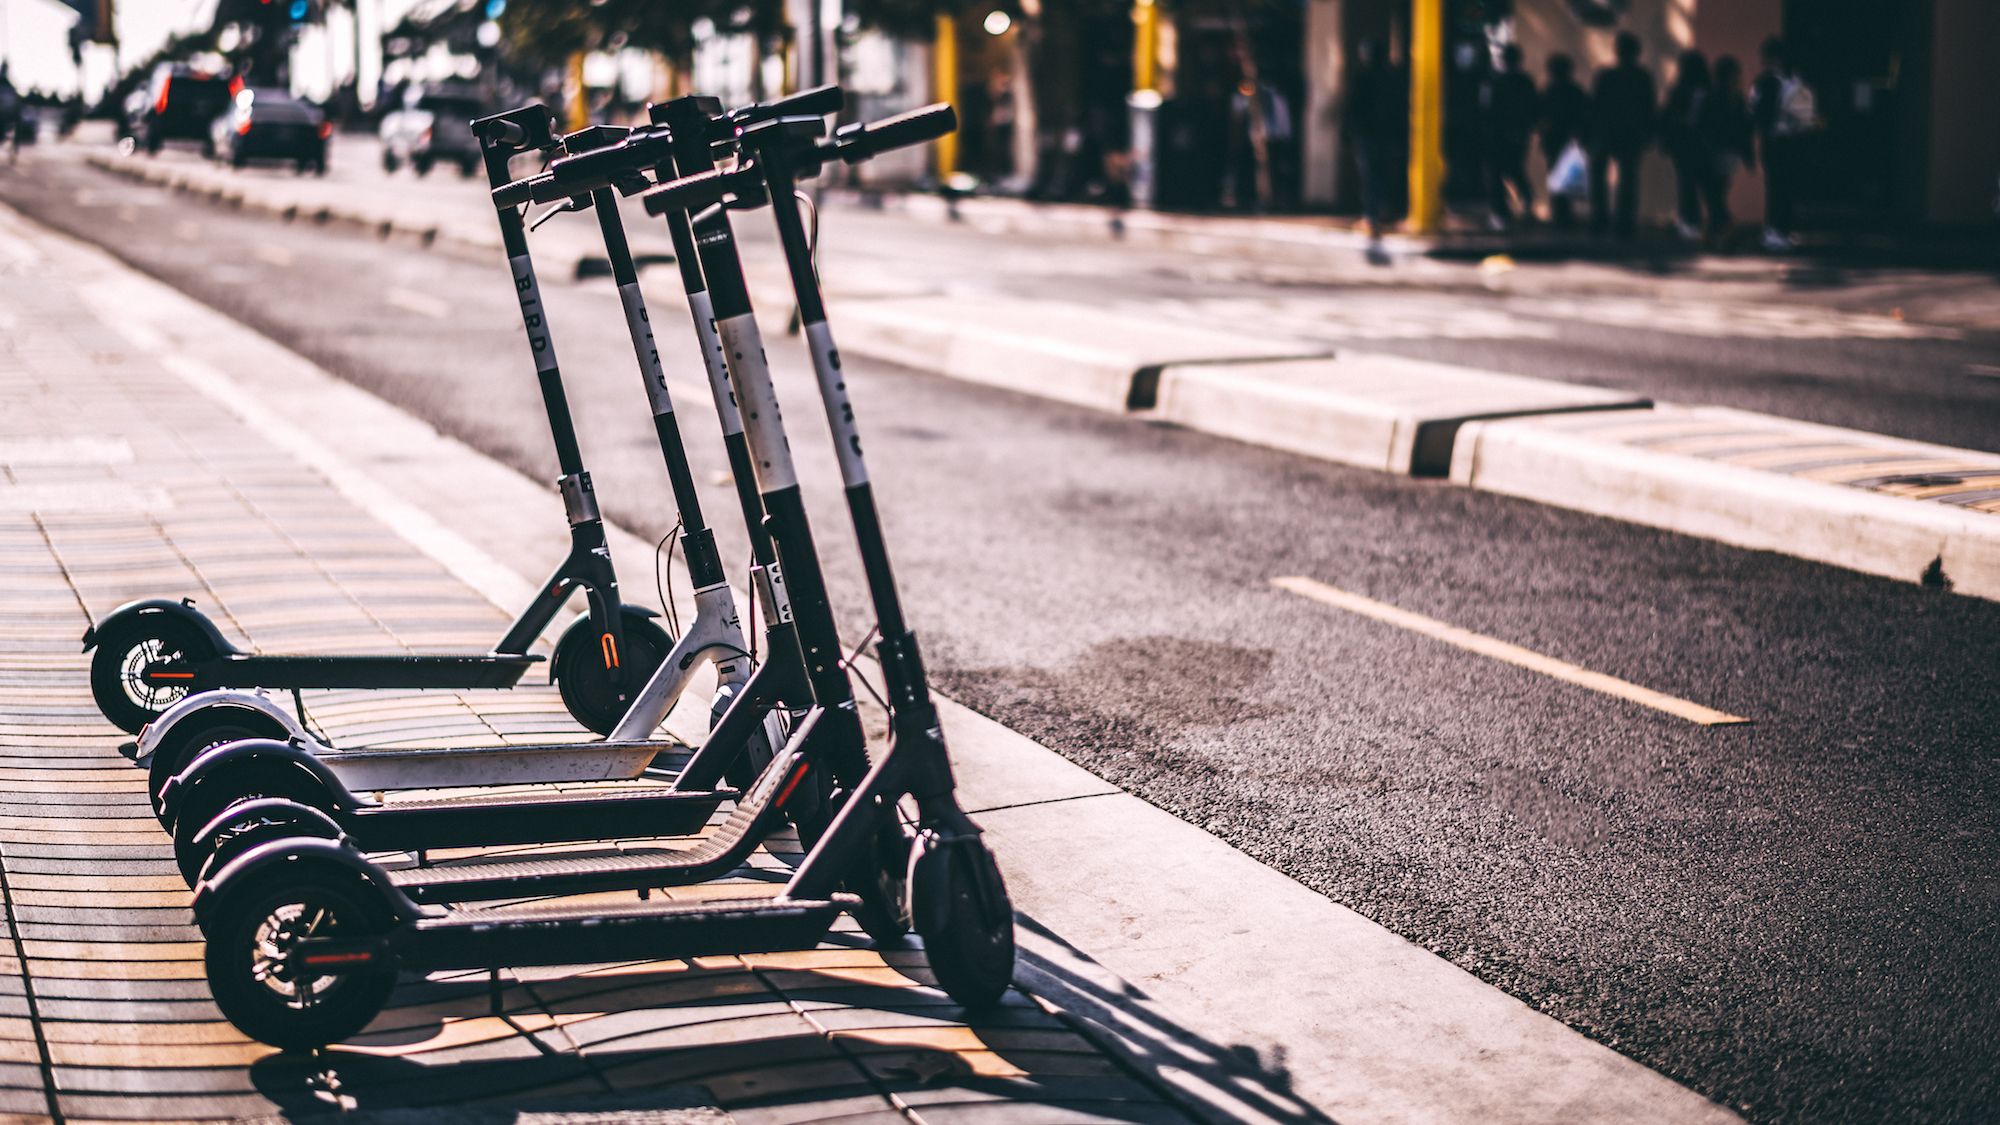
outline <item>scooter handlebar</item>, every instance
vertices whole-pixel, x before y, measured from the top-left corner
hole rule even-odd
[[[492,191],[492,197],[496,207],[514,207],[531,201],[536,181],[548,179],[548,173],[539,174],[510,182]]]
[[[661,215],[676,211],[692,211],[707,207],[738,190],[738,185],[744,184],[757,174],[754,169],[745,168],[731,171],[713,169],[668,182],[643,193],[645,207],[649,215]]]
[[[739,127],[774,118],[796,116],[825,116],[840,112],[845,102],[843,89],[837,85],[827,85],[803,91],[780,100],[741,107],[724,115],[728,124]]]
[[[955,132],[959,126],[956,113],[951,103],[938,103],[871,123],[856,123],[837,130],[834,137],[834,149],[846,163],[854,164],[894,149],[927,142]]]
[[[533,190],[533,198],[537,203],[572,197],[615,184],[665,162],[671,153],[671,138],[666,129],[649,129],[631,133],[618,143],[576,154],[553,162],[545,175]]]

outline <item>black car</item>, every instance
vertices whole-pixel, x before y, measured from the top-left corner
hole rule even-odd
[[[231,93],[227,78],[179,63],[162,63],[155,70],[147,88],[147,98],[132,124],[134,140],[150,154],[157,154],[166,141],[178,139],[201,142],[207,151],[212,122],[229,108]]]
[[[227,111],[214,119],[212,127],[213,155],[240,169],[253,160],[279,160],[294,163],[300,173],[311,171],[324,175],[326,164],[326,148],[333,127],[319,110],[282,89],[245,87],[238,90]]]

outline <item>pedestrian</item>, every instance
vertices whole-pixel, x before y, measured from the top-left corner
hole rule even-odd
[[[1487,205],[1488,119],[1492,106],[1493,76],[1490,50],[1483,36],[1459,40],[1450,46],[1451,65],[1445,80],[1445,101],[1442,139],[1445,161],[1444,197],[1447,203],[1471,209]]]
[[[1507,195],[1510,183],[1518,195],[1523,217],[1532,221],[1534,214],[1534,195],[1525,171],[1528,148],[1540,115],[1540,96],[1533,79],[1522,69],[1523,53],[1519,45],[1510,43],[1503,48],[1503,72],[1494,79],[1492,104],[1488,121],[1490,185],[1492,209],[1503,224],[1512,222],[1513,212]]]
[[[1656,97],[1652,76],[1637,64],[1642,50],[1639,38],[1631,32],[1620,32],[1615,42],[1616,66],[1600,72],[1594,79],[1591,98],[1591,234],[1601,237],[1614,224],[1608,180],[1613,164],[1616,168],[1615,233],[1620,240],[1635,238],[1641,160],[1654,132]]]
[[[1684,241],[1699,241],[1703,236],[1703,188],[1710,175],[1710,155],[1697,123],[1711,94],[1711,78],[1707,60],[1700,51],[1691,49],[1679,55],[1675,80],[1667,96],[1659,121],[1661,141],[1674,166],[1677,186],[1676,228]]]
[[[1814,92],[1788,68],[1783,40],[1773,35],[1763,42],[1760,52],[1764,66],[1753,85],[1748,102],[1764,170],[1766,196],[1764,246],[1771,252],[1787,252],[1795,247],[1794,231],[1800,138],[1818,126]]]
[[[1379,37],[1363,40],[1358,51],[1360,65],[1355,69],[1342,115],[1342,129],[1351,144],[1360,178],[1363,214],[1370,240],[1369,260],[1386,264],[1387,258],[1380,246],[1383,224],[1389,210],[1408,129],[1407,79],[1390,62],[1387,41]]]
[[[1565,54],[1557,53],[1549,56],[1546,64],[1547,82],[1540,99],[1542,148],[1549,168],[1556,168],[1569,144],[1588,142],[1589,96],[1575,80],[1573,60]],[[1550,199],[1551,219],[1559,229],[1571,229],[1575,222],[1573,197],[1565,193],[1552,192]]]
[[[1722,55],[1714,63],[1710,92],[1697,118],[1696,129],[1707,155],[1707,176],[1702,189],[1708,217],[1706,236],[1710,245],[1721,246],[1727,241],[1733,223],[1728,204],[1728,195],[1738,166],[1756,167],[1751,119],[1742,85],[1741,65],[1733,55]]]

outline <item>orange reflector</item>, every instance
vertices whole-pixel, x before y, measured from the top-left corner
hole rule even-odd
[[[604,634],[601,638],[601,647],[603,651],[606,668],[617,668],[619,664],[615,644],[610,634]]]

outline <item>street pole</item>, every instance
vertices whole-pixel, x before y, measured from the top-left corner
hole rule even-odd
[[[956,110],[959,104],[956,23],[951,15],[940,14],[935,17],[935,31],[933,51],[933,100],[951,102]],[[941,185],[948,186],[950,178],[956,169],[957,134],[949,134],[935,141],[936,175]]]
[[[1127,100],[1130,126],[1129,185],[1131,204],[1135,209],[1151,209],[1155,201],[1156,143],[1156,119],[1161,100],[1158,70],[1159,11],[1156,0],[1136,0],[1130,14],[1134,24],[1133,67],[1133,89]]]
[[[1411,90],[1409,188],[1410,203],[1409,226],[1415,233],[1432,234],[1438,231],[1442,217],[1442,183],[1445,170],[1442,149],[1443,71],[1443,0],[1413,0],[1410,51]]]

